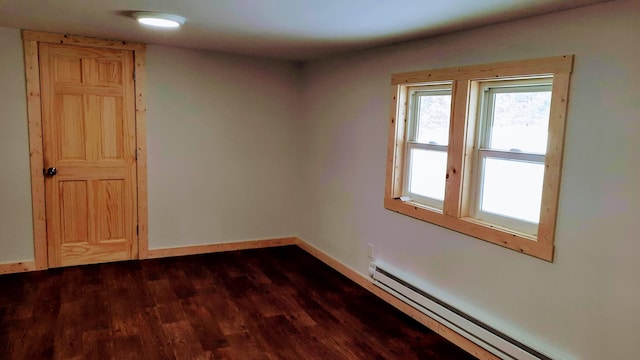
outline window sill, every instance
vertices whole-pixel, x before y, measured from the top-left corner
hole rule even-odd
[[[551,262],[553,261],[553,256],[554,248],[552,244],[548,244],[538,241],[535,236],[527,234],[520,233],[491,224],[486,223],[473,218],[463,217],[457,217],[444,214],[442,211],[409,201],[404,203],[401,199],[385,198],[384,205],[386,209],[427,222],[464,234],[522,253]]]

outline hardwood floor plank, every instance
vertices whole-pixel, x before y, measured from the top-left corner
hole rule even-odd
[[[239,359],[238,355],[236,353],[232,347],[229,347],[225,348],[220,348],[213,352],[213,359],[220,360],[226,360]]]
[[[97,330],[93,330],[85,332],[82,337],[83,351],[83,358],[88,359],[110,359],[114,357],[113,343],[112,334],[110,329],[101,329]]]
[[[155,308],[149,307],[144,310],[139,319],[139,324],[138,322],[140,340],[141,340],[143,348],[142,352],[146,355],[148,359],[159,359],[174,360],[176,359],[170,341],[165,334],[162,328],[161,322],[157,315]]]
[[[158,304],[155,308],[157,314],[162,324],[169,324],[174,322],[178,322],[184,320],[186,316],[183,306],[181,302],[176,300],[174,301]]]
[[[268,353],[273,355],[276,359],[291,360],[301,359],[301,355],[305,353],[301,348],[297,340],[301,337],[297,329],[291,325],[285,317],[281,315],[276,316],[264,317],[260,316],[252,321],[248,326],[249,331],[256,336],[256,340],[264,347],[268,349]],[[314,354],[306,354],[315,359]]]
[[[170,342],[176,359],[203,359],[208,358],[211,356],[205,352],[198,340],[197,334],[188,321],[180,321],[163,324],[162,327],[167,338]]]
[[[138,315],[140,314],[136,305],[130,303],[133,299],[126,301],[123,299],[115,299],[110,302],[111,324],[111,328],[114,336],[118,337],[133,336],[137,336],[139,333],[139,326],[138,322],[140,317]]]
[[[111,309],[107,298],[102,295],[105,294],[101,291],[95,291],[87,294],[83,302],[81,310],[82,318],[84,321],[82,326],[90,331],[96,331],[105,330],[110,333],[111,331]]]
[[[26,337],[30,325],[32,321],[31,319],[11,319],[13,320],[3,321],[1,330],[5,334],[1,337],[7,339],[7,343],[2,346],[3,354],[7,354],[7,359],[9,355],[13,356],[18,359],[22,358],[26,358],[24,343],[22,339]]]
[[[247,330],[243,331],[243,332],[231,334],[227,336],[229,343],[237,355],[237,359],[245,359],[268,360],[275,360],[279,358],[269,355],[267,352],[255,339]]]
[[[204,350],[215,352],[219,349],[229,347],[229,343],[222,331],[218,323],[214,312],[205,305],[209,300],[205,297],[194,297],[184,300],[183,305],[186,316],[191,319],[191,325],[194,329],[197,335],[201,345]]]
[[[146,354],[139,352],[142,347],[142,343],[139,336],[135,335],[118,335],[113,338],[113,358],[120,360],[128,360],[147,359]]]
[[[186,275],[184,271],[180,268],[172,268],[167,270],[166,275],[170,285],[170,287],[178,299],[184,299],[190,297],[196,296],[196,291],[192,283],[191,278]],[[193,264],[187,263],[186,266],[189,266]]]
[[[61,308],[55,323],[55,332],[56,336],[54,342],[54,352],[61,359],[67,359],[77,357],[82,354],[82,334],[83,330],[80,310],[82,305],[81,299],[61,303]]]
[[[168,279],[161,279],[147,282],[147,285],[155,303],[159,304],[178,301],[178,298],[173,291],[169,283]]]
[[[247,359],[252,360],[313,359],[472,359],[470,355],[392,307],[297,247],[285,247],[74,267],[0,276],[0,355],[0,359],[170,359]]]

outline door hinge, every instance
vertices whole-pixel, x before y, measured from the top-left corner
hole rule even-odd
[[[133,80],[136,81],[136,70],[134,70],[133,73]]]
[[[139,235],[139,225],[136,225],[136,234]]]

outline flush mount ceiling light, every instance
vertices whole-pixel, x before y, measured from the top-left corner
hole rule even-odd
[[[138,22],[142,24],[156,27],[169,28],[176,28],[185,23],[185,18],[176,15],[163,13],[145,12],[136,12],[132,15]]]

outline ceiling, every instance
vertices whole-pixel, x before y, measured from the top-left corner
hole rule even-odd
[[[298,61],[302,61],[350,51],[396,43],[479,26],[573,8],[606,1],[602,0],[46,0],[0,0],[0,26],[132,41],[171,46],[210,50]],[[186,18],[186,22],[179,30],[154,30],[137,24],[130,15],[135,11],[151,11],[172,13]]]

